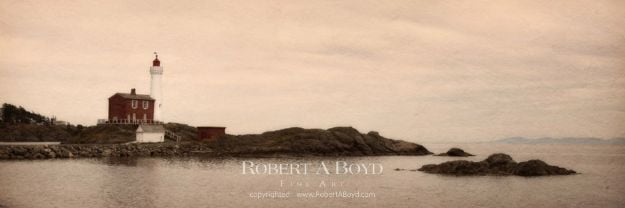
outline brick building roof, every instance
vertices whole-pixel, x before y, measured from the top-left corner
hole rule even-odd
[[[149,96],[151,95],[139,94],[121,93],[117,93],[112,96],[119,95],[124,98],[127,99],[145,100],[155,100]]]

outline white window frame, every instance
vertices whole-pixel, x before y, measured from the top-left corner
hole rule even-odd
[[[148,109],[149,107],[149,101],[144,100],[145,101],[142,101],[143,110],[144,109]]]
[[[132,109],[137,109],[138,105],[138,100],[133,100],[132,99],[131,104]]]

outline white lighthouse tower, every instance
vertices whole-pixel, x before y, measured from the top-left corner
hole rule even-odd
[[[158,59],[158,55],[155,51],[154,53],[156,57],[153,61],[153,63],[150,69],[151,81],[150,92],[150,96],[155,99],[154,108],[154,121],[163,121],[163,118],[161,117],[162,103],[163,105],[162,95],[161,78],[162,80],[163,69],[160,65],[160,60]]]

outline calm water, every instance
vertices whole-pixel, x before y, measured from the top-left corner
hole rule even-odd
[[[285,159],[242,159],[178,158],[98,159],[45,160],[39,161],[0,161],[0,204],[9,207],[625,207],[625,146],[589,145],[508,145],[476,144],[465,145],[425,144],[432,152],[442,152],[452,146],[459,146],[469,152],[479,155],[469,160],[481,160],[495,152],[507,152],[517,161],[539,158],[551,164],[570,168],[582,173],[577,175],[533,178],[484,176],[476,177],[464,177],[442,176],[409,171],[394,171],[395,168],[414,169],[429,163],[438,163],[453,159],[447,157],[415,156]],[[382,175],[242,175],[241,164],[244,160],[260,163],[307,163],[318,164],[321,160],[332,163],[339,160],[355,163],[381,163],[384,168]],[[369,193],[368,198],[346,198],[296,197],[296,193],[332,192],[336,191]],[[287,192],[291,194],[289,198],[270,198],[258,199],[250,197],[250,193]],[[325,187],[318,187],[323,180]],[[335,181],[335,187],[329,187]]]

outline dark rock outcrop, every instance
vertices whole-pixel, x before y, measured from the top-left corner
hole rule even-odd
[[[434,156],[447,156],[458,157],[462,157],[475,156],[472,154],[468,153],[463,150],[459,148],[454,148],[456,147],[449,149],[447,152],[438,154]]]
[[[254,156],[262,155],[267,156],[287,155],[300,156],[353,156],[376,155],[423,155],[432,154],[423,146],[413,143],[385,138],[378,133],[373,131],[366,134],[362,134],[357,130],[351,127],[336,127],[325,130],[321,129],[306,129],[295,127],[253,135],[244,135],[234,136],[230,135],[219,138],[216,144],[215,150],[226,155],[243,156],[247,155]]]
[[[529,160],[529,161],[518,163],[514,171],[514,175],[527,176],[531,176],[554,175],[567,175],[577,173],[574,171],[563,168],[549,165],[544,162],[540,160]]]
[[[530,176],[563,175],[575,174],[575,171],[555,166],[552,166],[540,160],[532,160],[519,163],[515,162],[508,154],[497,153],[490,156],[483,161],[477,162],[462,160],[450,161],[439,164],[429,164],[423,166],[417,170],[429,173],[462,176],[471,175],[507,175]]]

